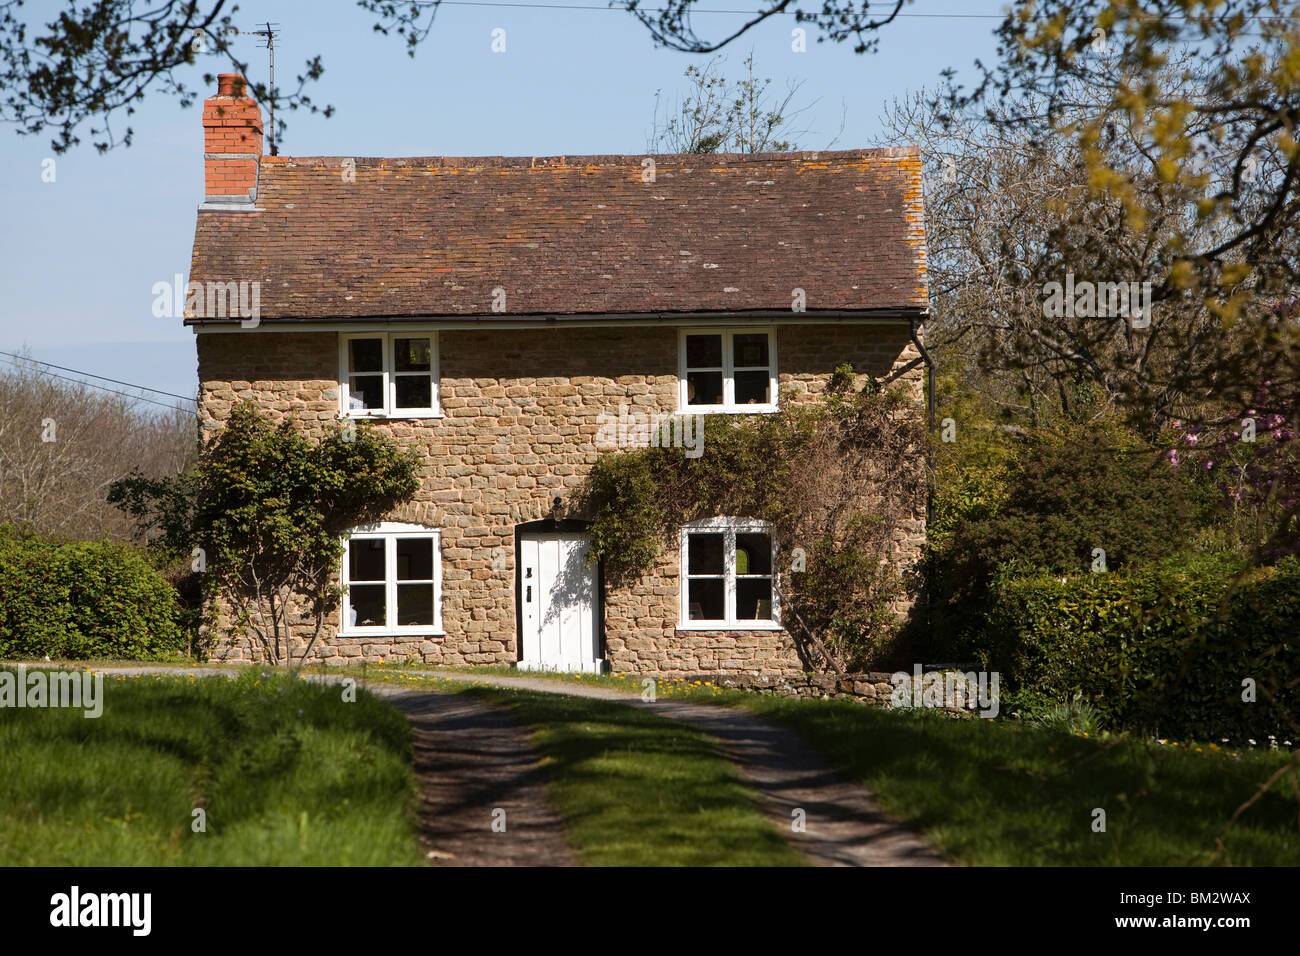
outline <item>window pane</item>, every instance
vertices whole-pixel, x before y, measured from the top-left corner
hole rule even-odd
[[[397,559],[397,580],[417,580],[428,581],[433,579],[433,543],[432,539],[400,538],[396,541]]]
[[[383,372],[383,340],[379,338],[349,339],[350,356],[349,361],[349,372]]]
[[[362,375],[364,376],[350,376],[349,387],[349,404],[351,410],[383,409],[384,405],[383,386],[383,376]]]
[[[431,344],[429,338],[396,338],[394,343],[395,371],[431,371]]]
[[[385,585],[351,585],[348,590],[349,616],[350,626],[386,626],[386,606]]]
[[[692,405],[719,405],[723,403],[723,377],[721,372],[687,372],[687,404]]]
[[[398,584],[398,625],[434,625],[434,602],[433,586],[429,584]]]
[[[349,581],[385,581],[385,543],[383,539],[364,538],[349,540]]]
[[[746,578],[737,580],[736,591],[737,606],[736,610],[737,620],[772,620],[771,595],[771,578]]]
[[[691,579],[688,585],[688,620],[723,620],[725,615],[724,604],[724,581],[720,579]]]
[[[432,404],[432,381],[427,375],[400,375],[395,378],[396,388],[396,406],[400,408],[429,408]]]
[[[769,342],[767,333],[758,334],[738,334],[733,337],[734,348],[735,352],[733,366],[737,368],[761,366],[765,368],[769,367]]]
[[[770,404],[770,379],[768,371],[741,371],[735,373],[735,404],[740,405],[755,403]]]
[[[688,538],[688,575],[711,574],[722,574],[724,570],[723,554],[724,544],[724,534],[689,533]]]
[[[723,366],[722,355],[722,337],[719,333],[710,335],[687,335],[686,340],[686,363],[688,368],[698,368],[719,367]]]
[[[736,571],[737,575],[750,574],[771,574],[771,539],[767,533],[741,533],[736,534]]]

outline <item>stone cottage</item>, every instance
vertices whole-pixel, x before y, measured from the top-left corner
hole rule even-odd
[[[606,443],[683,415],[762,415],[818,394],[840,363],[879,377],[916,360],[927,295],[920,155],[912,148],[746,155],[360,158],[264,156],[261,109],[245,93],[243,77],[227,73],[204,108],[206,198],[198,212],[190,281],[230,293],[185,319],[197,336],[201,426],[210,434],[244,398],[316,430],[342,418],[365,421],[418,450],[424,462],[417,497],[381,524],[354,530],[339,574],[348,595],[316,647],[331,664],[380,659],[622,672],[785,672],[800,667],[774,589],[776,542],[761,521],[728,514],[680,530],[680,546],[636,584],[610,588],[587,562],[588,539],[569,502]],[[256,660],[254,640],[222,638],[218,658]],[[923,369],[906,372],[920,406]]]

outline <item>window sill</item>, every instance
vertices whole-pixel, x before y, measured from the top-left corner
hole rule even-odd
[[[724,406],[716,405],[686,405],[679,408],[677,415],[696,414],[725,415],[752,414],[773,414],[779,411],[778,406],[769,404],[759,405],[747,405]]]
[[[771,622],[706,622],[695,621],[688,623],[679,623],[675,628],[680,631],[733,631],[737,632],[752,631],[780,631],[784,629],[779,623]]]
[[[374,421],[378,422],[389,421],[418,420],[433,420],[446,418],[440,411],[431,413],[412,413],[388,415],[340,413],[343,420],[361,421]]]
[[[438,626],[403,629],[373,628],[364,628],[340,629],[337,633],[337,637],[445,637],[447,633]]]

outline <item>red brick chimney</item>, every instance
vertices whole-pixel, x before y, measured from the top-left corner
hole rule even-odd
[[[259,105],[246,93],[246,80],[241,74],[219,74],[218,95],[205,100],[203,114],[205,161],[205,194],[208,201],[248,203],[255,199],[259,163],[263,150],[263,124]]]

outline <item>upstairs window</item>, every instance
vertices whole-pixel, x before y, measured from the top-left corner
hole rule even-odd
[[[341,335],[340,384],[341,413],[346,417],[361,418],[440,417],[439,403],[437,339],[436,332],[390,332]]]
[[[682,627],[700,629],[779,629],[779,608],[774,586],[775,548],[770,525],[765,522],[732,518],[715,518],[686,525],[681,532]]]
[[[679,410],[696,412],[768,412],[776,410],[777,371],[774,335],[771,330],[740,329],[692,330],[680,332],[679,359]]]
[[[414,525],[383,523],[356,529],[346,539],[342,578],[346,591],[342,608],[342,634],[370,634],[441,633],[440,600],[441,573],[439,531]]]

